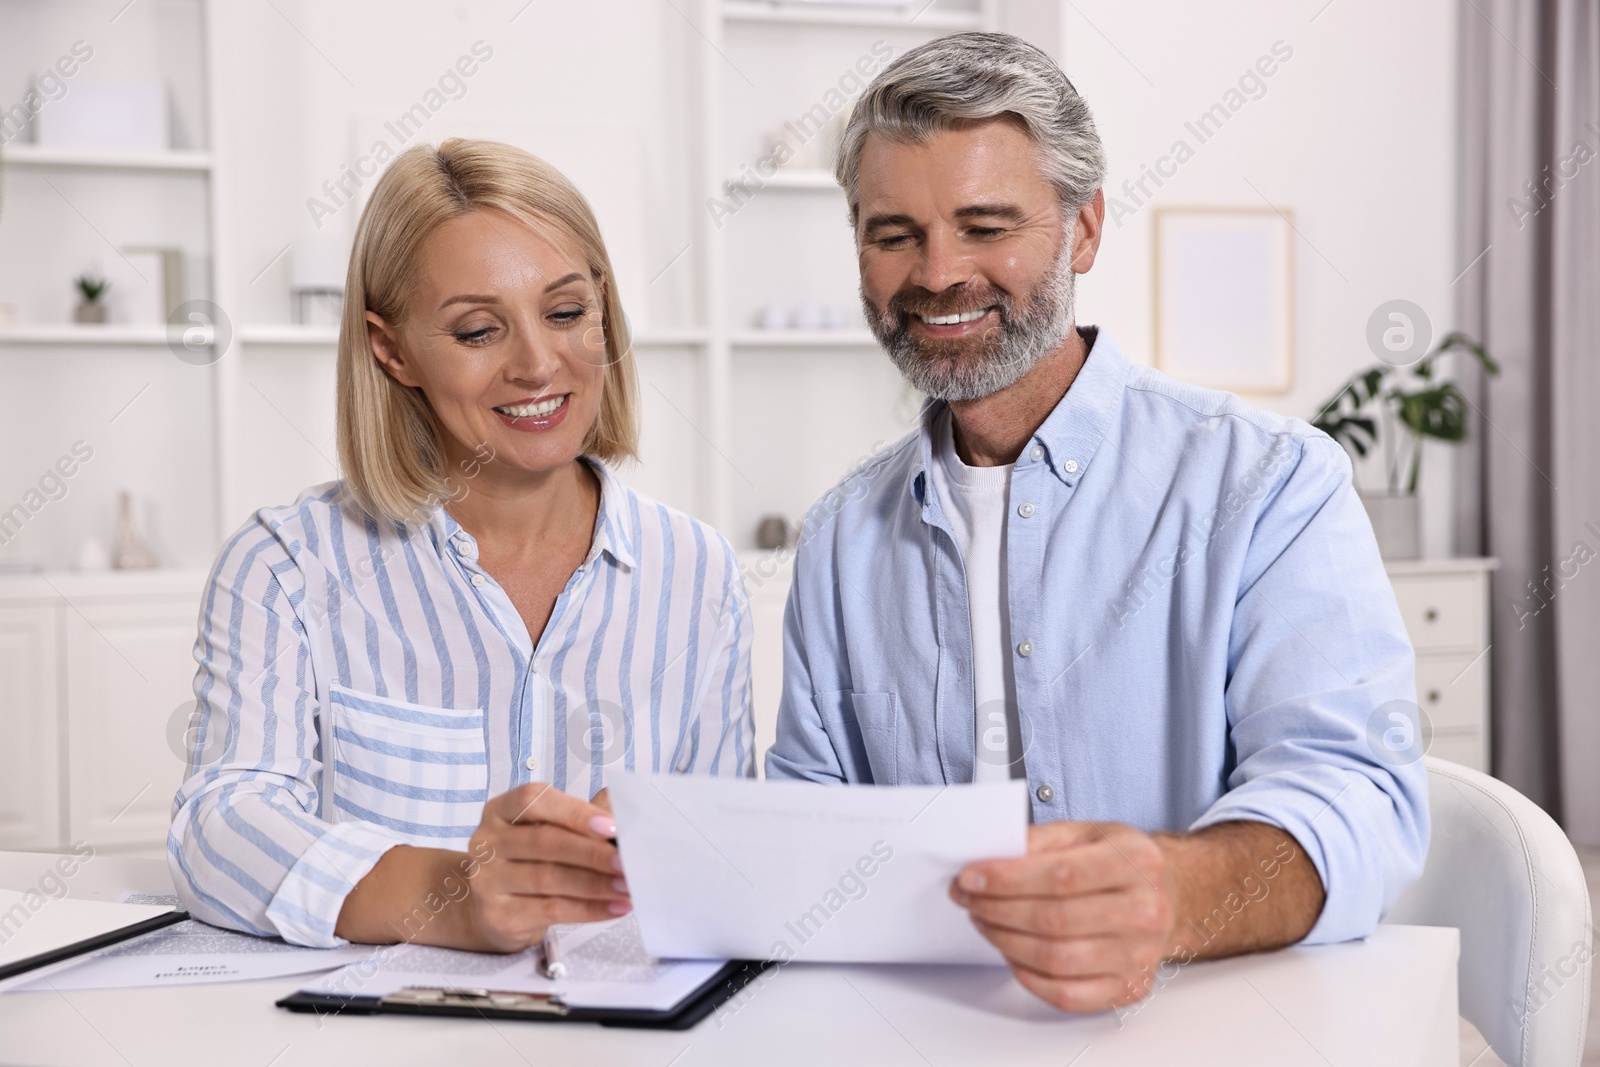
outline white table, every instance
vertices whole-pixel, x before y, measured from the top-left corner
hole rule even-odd
[[[236,1064],[278,1067],[470,1063],[472,1067],[621,1064],[666,1067],[791,1064],[962,1065],[992,1064],[1088,1067],[1195,1064],[1337,1067],[1457,1067],[1457,931],[1443,928],[1385,926],[1365,942],[1306,948],[1183,967],[1132,1016],[1063,1016],[1035,1000],[998,968],[851,967],[796,964],[783,968],[689,1032],[658,1032],[602,1028],[590,1025],[402,1017],[319,1017],[278,1010],[272,1002],[297,987],[295,979],[153,990],[0,994],[0,1063],[125,1067]],[[126,889],[163,889],[170,884],[163,861],[101,854],[84,864],[69,883],[70,896],[111,900]],[[0,852],[0,888],[36,887],[54,858],[44,854]]]

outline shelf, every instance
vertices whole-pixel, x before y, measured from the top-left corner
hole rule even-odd
[[[772,177],[762,178],[757,175],[763,189],[806,190],[843,192],[831,171],[809,168],[804,169],[778,170]],[[746,179],[741,175],[736,175],[727,179],[727,183],[736,186]]]
[[[337,327],[328,327],[285,324],[259,324],[240,327],[237,339],[242,343],[281,346],[337,347],[339,331]]]
[[[725,20],[735,22],[821,25],[826,26],[903,28],[952,31],[982,29],[982,15],[976,11],[918,10],[914,3],[899,8],[760,3],[749,0],[725,0],[721,9]]]
[[[19,167],[147,171],[208,174],[212,167],[212,155],[208,152],[184,150],[151,152],[102,151],[13,144],[0,151],[0,169]]]
[[[169,342],[169,328],[164,325],[105,324],[101,325],[64,324],[60,325],[24,325],[0,326],[0,345],[20,346],[35,345],[53,345],[95,347],[167,346]],[[182,335],[178,330],[171,330],[170,337],[175,341]]]
[[[1498,559],[1491,557],[1446,557],[1412,560],[1383,560],[1385,569],[1391,576],[1420,575],[1432,575],[1444,573],[1468,573],[1495,570],[1499,567]]]
[[[691,327],[654,329],[634,334],[632,340],[635,348],[683,347],[700,347],[708,342],[707,330]]]
[[[306,326],[287,324],[255,324],[242,327],[238,335],[239,342],[249,345],[294,347],[337,347],[339,332],[337,327]],[[633,341],[636,348],[659,347],[690,347],[702,345],[706,340],[706,331],[692,328],[668,328],[635,335]]]
[[[877,340],[870,331],[863,329],[840,329],[836,330],[752,330],[733,333],[730,337],[730,342],[734,347],[771,349],[800,347],[817,348],[878,348]]]

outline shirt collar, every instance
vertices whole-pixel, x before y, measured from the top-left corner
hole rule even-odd
[[[1072,487],[1084,475],[1107,434],[1119,416],[1131,364],[1104,330],[1089,324],[1078,329],[1089,345],[1086,361],[1060,401],[1033,434],[1017,459],[1015,469],[1019,472],[1036,465],[1045,465],[1065,484]],[[928,503],[927,473],[934,460],[939,417],[948,406],[943,400],[927,400],[920,412],[920,465],[913,473],[911,487],[915,496],[924,504]]]
[[[600,500],[591,548],[584,562],[585,566],[604,552],[622,567],[633,569],[637,559],[631,533],[631,525],[627,520],[627,490],[607,465],[594,457],[584,456],[582,460],[593,470],[600,484]],[[435,509],[428,523],[431,534],[441,550],[451,548],[466,560],[476,560],[478,553],[477,541],[442,505]]]

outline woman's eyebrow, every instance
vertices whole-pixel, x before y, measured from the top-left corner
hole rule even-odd
[[[572,282],[584,280],[585,276],[578,272],[572,272],[548,284],[544,291],[548,293],[554,290]]]
[[[461,303],[484,304],[496,304],[500,302],[498,297],[492,295],[470,294],[459,294],[448,298],[439,305],[440,310],[451,305]],[[544,292],[547,293],[575,281],[583,281],[585,276],[578,272],[572,272],[546,285]]]
[[[461,303],[488,304],[499,304],[498,298],[492,295],[460,294],[446,299],[439,306],[439,310],[451,305]]]

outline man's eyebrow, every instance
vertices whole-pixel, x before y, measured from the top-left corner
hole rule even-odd
[[[903,214],[880,214],[871,216],[863,223],[863,230],[867,231],[890,226],[910,226],[915,224],[909,215]]]
[[[470,294],[460,294],[448,298],[439,305],[440,310],[454,304],[464,303],[477,304],[500,304],[499,298],[492,295]],[[584,274],[577,272],[572,272],[546,285],[544,292],[548,293],[572,282],[584,280]]]
[[[981,203],[962,207],[953,212],[956,219],[987,218],[1002,219],[1012,222],[1023,222],[1027,214],[1019,207],[1012,204],[997,203],[987,204]],[[908,214],[882,214],[869,217],[862,226],[865,233],[880,228],[894,226],[914,226],[915,222]]]
[[[953,214],[957,218],[973,218],[978,217],[1003,219],[1014,222],[1022,222],[1026,215],[1020,207],[1010,204],[976,204],[960,208]]]

